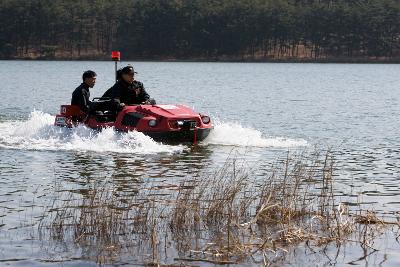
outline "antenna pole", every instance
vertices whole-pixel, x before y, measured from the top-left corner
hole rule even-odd
[[[115,82],[117,82],[117,67],[118,61],[115,61]]]
[[[115,80],[117,83],[117,65],[119,60],[120,62],[120,52],[118,51],[112,51],[112,56],[111,54],[112,59],[115,63]]]

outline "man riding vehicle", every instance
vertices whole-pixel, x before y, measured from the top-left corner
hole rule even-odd
[[[88,113],[89,111],[91,102],[89,98],[90,98],[90,93],[89,89],[94,87],[94,86],[96,82],[96,78],[97,74],[93,71],[89,70],[83,73],[82,78],[83,82],[74,90],[72,94],[71,105],[79,106],[80,110],[84,113]]]
[[[120,108],[126,105],[154,104],[155,102],[149,95],[146,91],[142,83],[134,79],[137,72],[135,72],[132,66],[129,65],[117,71],[117,81],[111,88],[107,90],[103,96],[103,98],[111,98],[116,105]]]

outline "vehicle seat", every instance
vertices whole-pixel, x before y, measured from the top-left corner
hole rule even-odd
[[[98,122],[111,122],[115,121],[118,113],[115,107],[113,100],[111,98],[107,98],[101,97],[103,98],[95,98],[91,104],[90,109],[90,114],[94,116]]]
[[[105,110],[107,111],[95,111],[95,113],[93,114],[98,122],[114,122],[116,120],[117,114],[115,112],[109,111]]]

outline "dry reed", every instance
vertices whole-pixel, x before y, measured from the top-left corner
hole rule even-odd
[[[48,237],[84,248],[91,253],[84,256],[103,264],[117,261],[121,255],[132,253],[143,263],[154,265],[199,261],[218,264],[253,262],[270,266],[278,254],[285,255],[289,249],[303,243],[311,247],[323,246],[329,243],[356,242],[367,245],[378,227],[386,224],[371,212],[353,214],[346,205],[336,202],[334,194],[333,172],[334,161],[331,153],[327,152],[322,158],[318,152],[307,155],[288,155],[284,161],[271,169],[268,176],[262,178],[252,175],[245,164],[233,158],[228,159],[225,165],[212,175],[193,178],[176,186],[176,191],[156,197],[155,190],[162,191],[162,187],[150,188],[142,187],[133,195],[125,195],[107,183],[93,185],[85,195],[75,199],[73,194],[68,195],[60,205],[49,210],[46,218],[39,226],[42,238]]]

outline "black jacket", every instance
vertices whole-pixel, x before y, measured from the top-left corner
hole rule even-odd
[[[90,102],[89,98],[90,98],[89,86],[87,84],[83,83],[81,85],[76,88],[72,94],[71,105],[75,105],[79,106],[82,111],[86,113],[89,111]]]
[[[126,104],[127,105],[131,105],[140,104],[150,99],[150,97],[147,93],[142,83],[138,81],[134,81],[133,84],[129,84],[121,80],[119,80],[109,89],[105,93],[102,97],[109,97],[113,99],[117,102]]]

